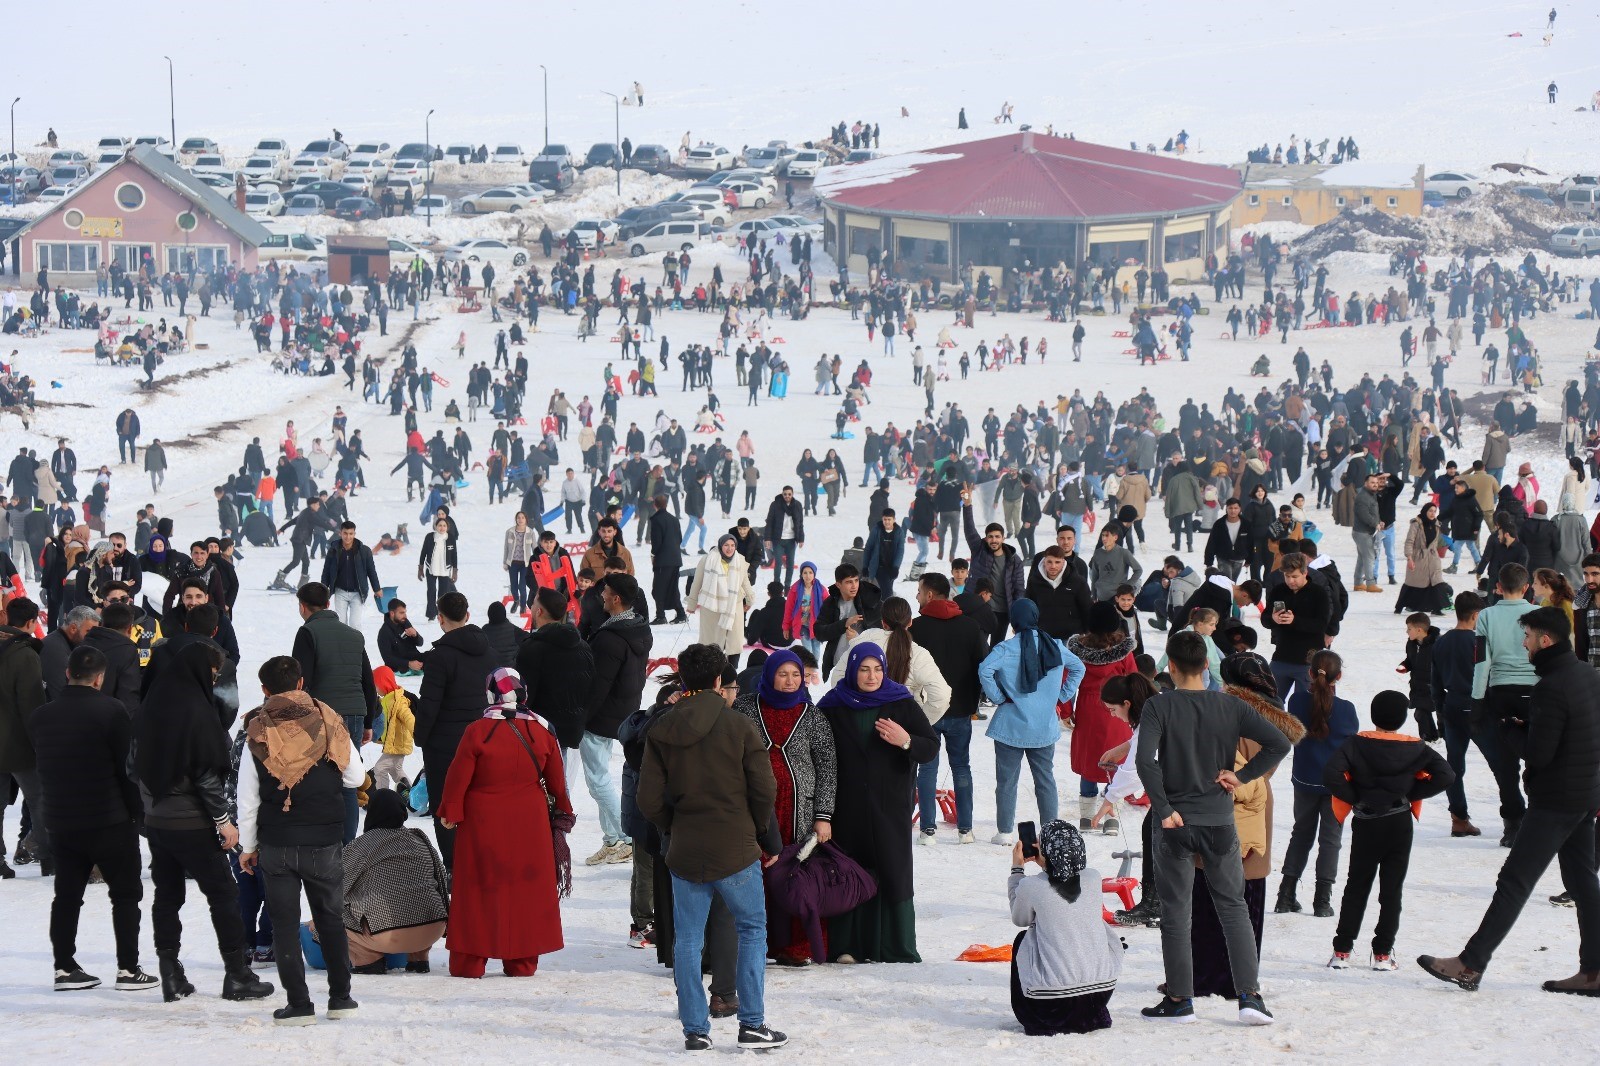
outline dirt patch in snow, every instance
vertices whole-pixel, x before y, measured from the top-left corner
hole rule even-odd
[[[229,368],[235,365],[233,359],[215,365],[194,369],[181,374],[164,376],[156,379],[149,385],[141,383],[140,388],[146,392],[163,392],[170,386],[183,381],[201,379]]]
[[[1291,243],[1294,252],[1315,258],[1342,251],[1385,253],[1419,244],[1427,255],[1463,255],[1470,252],[1480,255],[1506,254],[1547,246],[1550,233],[1574,220],[1562,210],[1530,200],[1507,187],[1489,188],[1462,203],[1427,209],[1421,217],[1394,216],[1370,207],[1349,208],[1333,220],[1316,227]]]

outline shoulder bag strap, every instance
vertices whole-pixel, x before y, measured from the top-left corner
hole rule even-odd
[[[519,729],[512,722],[511,731],[528,755],[533,763],[541,792],[545,798],[547,808],[554,809],[554,800],[549,794],[544,778],[542,769],[527,739]],[[492,736],[503,720],[498,721],[491,727],[490,736]]]

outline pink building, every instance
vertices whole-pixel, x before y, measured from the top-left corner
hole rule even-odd
[[[269,235],[267,230],[215,190],[149,146],[137,146],[119,162],[100,170],[71,195],[22,228],[13,238],[19,242],[22,269],[28,276],[46,268],[53,283],[89,284],[100,265],[120,264],[131,273],[147,263],[155,275],[171,271],[206,271],[229,264],[255,269],[258,247]]]

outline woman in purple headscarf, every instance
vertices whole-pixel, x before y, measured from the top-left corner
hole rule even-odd
[[[837,756],[838,778],[832,827],[834,843],[875,878],[879,891],[871,901],[828,921],[829,952],[834,962],[921,962],[916,949],[913,896],[911,819],[917,767],[937,754],[939,742],[908,688],[887,678],[884,652],[876,643],[864,642],[851,649],[842,681],[818,702],[832,729]]]
[[[766,661],[757,691],[741,694],[732,709],[752,719],[767,748],[777,786],[775,815],[784,848],[813,832],[824,842],[831,839],[836,786],[836,754],[833,733],[823,715],[811,703],[804,682],[802,662],[794,652],[786,649],[773,652]],[[769,948],[780,965],[804,965],[812,959],[806,928],[793,918],[784,928],[769,922]]]

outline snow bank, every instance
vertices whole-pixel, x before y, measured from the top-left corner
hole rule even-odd
[[[1531,249],[1546,250],[1551,232],[1574,221],[1566,212],[1530,200],[1507,187],[1489,187],[1465,202],[1426,211],[1422,217],[1391,216],[1371,207],[1352,208],[1295,240],[1294,251],[1317,257],[1336,251],[1387,252],[1406,245],[1419,243],[1430,253],[1462,254],[1472,249],[1481,254],[1507,254]]]

